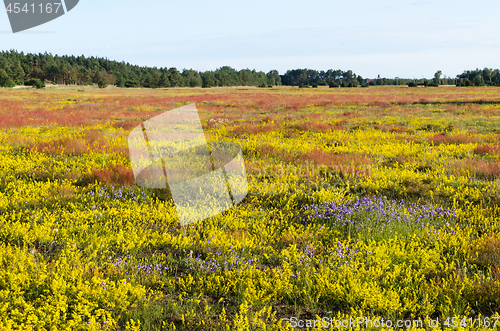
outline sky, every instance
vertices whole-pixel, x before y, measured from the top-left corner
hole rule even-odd
[[[239,70],[247,68],[267,72],[276,68],[282,75],[289,69],[305,68],[323,70],[333,69],[350,70],[365,78],[387,77],[416,78],[432,78],[439,69],[445,76],[454,77],[464,71],[479,68],[500,68],[500,21],[498,17],[500,1],[496,0],[311,0],[307,1],[277,0],[228,1],[222,0],[151,0],[147,1],[115,0],[81,0],[75,8],[57,19],[26,31],[13,34],[6,11],[0,13],[0,50],[14,49],[20,52],[94,56],[145,66],[189,68],[201,71],[213,70],[226,65]]]

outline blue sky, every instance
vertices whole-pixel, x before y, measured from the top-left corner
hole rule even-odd
[[[200,71],[211,70],[226,65],[239,69],[247,68],[265,71],[276,69],[282,74],[288,69],[307,68],[320,70],[333,69],[351,70],[366,78],[382,77],[431,78],[438,69],[445,75],[453,77],[464,70],[487,67],[500,69],[500,21],[498,17],[500,1],[496,0],[376,0],[310,1],[254,0],[250,1],[152,0],[148,1],[108,0],[104,1],[80,0],[79,4],[71,11],[58,19],[24,32],[12,34],[6,12],[0,13],[0,50],[14,49],[25,52],[96,56],[142,65],[162,67],[192,68]]]

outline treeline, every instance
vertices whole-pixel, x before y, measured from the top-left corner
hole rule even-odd
[[[179,70],[174,67],[170,68],[143,67],[123,62],[112,61],[105,58],[78,56],[54,56],[48,53],[32,54],[26,54],[13,51],[1,51],[0,56],[0,86],[7,87],[18,85],[33,84],[37,82],[42,83],[46,81],[56,84],[71,85],[86,85],[97,84],[104,87],[110,84],[120,87],[143,87],[150,88],[173,87],[195,87],[199,86],[206,87],[229,86],[260,86],[265,87],[275,85],[281,85],[281,78],[277,70],[273,70],[267,73],[260,71],[245,69],[239,71],[227,66],[222,67],[214,71],[201,72],[190,69]]]
[[[423,79],[391,78],[363,79],[362,77],[355,74],[350,70],[346,71],[338,70],[319,71],[307,69],[302,69],[288,70],[281,78],[283,85],[304,86],[310,86],[328,85],[331,87],[351,87],[375,85],[407,85],[411,87],[422,86],[456,85],[459,86],[500,86],[500,69],[493,69],[486,68],[470,71],[465,71],[461,74],[454,77],[456,78],[443,76],[441,71],[437,71],[432,79],[422,78]]]
[[[70,85],[86,85],[95,84],[104,87],[109,84],[121,87],[143,87],[150,88],[183,87],[256,86],[264,87],[280,85],[303,86],[316,85],[345,86],[356,86],[367,83],[362,77],[357,75],[350,70],[346,71],[338,70],[319,71],[308,69],[289,70],[283,76],[276,70],[272,70],[267,73],[260,71],[245,69],[239,71],[227,66],[211,71],[200,72],[192,69],[184,69],[180,71],[174,67],[169,68],[143,67],[123,62],[112,61],[105,58],[78,56],[54,56],[48,53],[28,54],[12,50],[0,52],[0,86],[7,87],[26,84],[40,87],[47,81],[55,84]]]
[[[319,71],[310,69],[297,69],[293,70],[288,70],[285,74],[280,77],[283,85],[297,86],[320,85],[343,85],[341,84],[361,85],[366,83],[364,79],[360,76],[358,76],[350,70],[346,71],[338,70]]]
[[[437,71],[432,79],[428,79],[424,78],[420,79],[403,79],[397,78],[393,79],[381,78],[373,80],[368,83],[371,85],[407,85],[411,87],[415,87],[420,85],[425,86],[453,85],[460,86],[500,86],[500,69],[495,69],[483,68],[485,69],[468,70],[459,75],[454,78],[444,76],[443,78],[441,71]]]
[[[184,69],[180,71],[174,67],[169,68],[143,67],[123,62],[112,61],[105,58],[78,56],[55,56],[49,53],[26,54],[13,50],[0,52],[0,87],[12,87],[16,85],[30,85],[42,88],[46,82],[65,85],[87,85],[96,84],[103,88],[110,84],[120,87],[142,87],[151,88],[184,87],[252,86],[268,87],[279,85],[299,86],[301,87],[325,85],[332,87],[351,87],[377,85],[437,86],[442,85],[472,86],[495,85],[500,86],[500,71],[496,69],[478,69],[471,71],[465,71],[454,78],[450,77],[442,77],[441,71],[436,72],[433,79],[417,79],[389,78],[366,79],[350,71],[334,70],[320,71],[309,69],[299,69],[289,70],[281,76],[277,70],[272,70],[267,73],[248,69],[238,70],[225,66],[213,71],[202,72],[191,69]]]

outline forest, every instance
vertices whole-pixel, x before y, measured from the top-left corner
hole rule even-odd
[[[203,72],[191,69],[163,68],[141,66],[110,60],[106,58],[68,55],[60,56],[48,53],[30,54],[12,50],[0,52],[0,87],[13,87],[17,85],[30,85],[38,88],[44,87],[46,83],[65,85],[91,85],[95,84],[102,88],[111,85],[130,88],[134,87],[155,88],[180,87],[213,87],[246,86],[271,87],[280,85],[297,86],[303,87],[327,85],[331,87],[353,87],[375,85],[437,86],[442,85],[473,86],[482,86],[487,85],[500,86],[500,69],[479,69],[465,71],[454,78],[450,77],[442,77],[441,71],[437,71],[432,79],[384,78],[366,79],[350,70],[328,70],[298,69],[288,70],[281,76],[277,70],[272,70],[267,73],[248,69],[237,70],[229,66],[224,66],[215,70]]]

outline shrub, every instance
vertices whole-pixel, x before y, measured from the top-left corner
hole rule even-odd
[[[101,78],[98,83],[98,87],[101,88],[106,88],[108,84],[108,80],[105,78]]]
[[[45,87],[45,86],[44,82],[37,78],[32,78],[28,80],[23,84],[26,86],[32,86],[37,88],[37,89]]]
[[[337,88],[340,86],[334,82],[330,82],[329,85],[330,88]]]
[[[418,86],[416,82],[409,82],[408,85],[408,87],[417,87]]]
[[[319,86],[316,84],[312,84],[312,88],[316,88]]]

